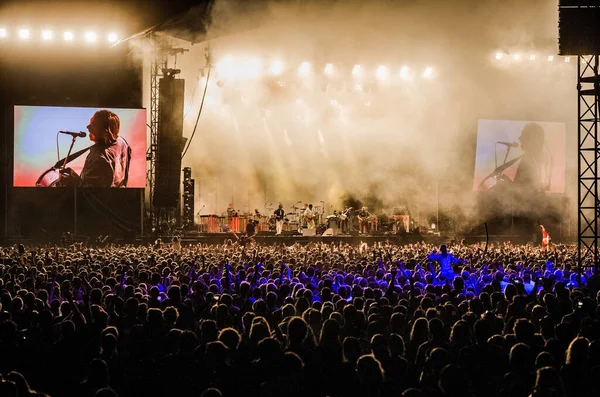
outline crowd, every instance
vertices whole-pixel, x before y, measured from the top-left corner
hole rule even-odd
[[[0,250],[0,396],[217,396],[374,396],[447,396],[523,397],[600,396],[600,384],[594,377],[600,374],[600,301],[596,277],[590,268],[578,275],[576,247],[555,245],[548,248],[507,244],[454,245],[440,251],[426,243],[398,246],[385,243],[352,245],[315,243],[304,245],[245,246],[229,241],[221,245],[155,244],[151,245],[86,247],[78,244],[61,247],[7,247]]]

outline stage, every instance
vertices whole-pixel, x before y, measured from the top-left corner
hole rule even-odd
[[[460,236],[457,237],[451,234],[406,234],[400,235],[390,234],[368,235],[347,235],[325,236],[318,235],[312,236],[304,236],[298,233],[289,232],[278,236],[271,232],[261,232],[253,238],[259,245],[285,244],[285,245],[317,243],[339,243],[355,245],[362,243],[372,244],[387,241],[395,245],[404,245],[422,243],[437,245],[458,243],[462,241],[466,244],[473,244],[487,241],[485,235]],[[223,244],[228,240],[237,241],[233,233],[194,233],[185,233],[181,238],[183,244]],[[489,235],[488,242],[510,242],[518,244],[528,244],[526,237],[514,235]],[[159,236],[163,242],[170,242],[173,236]]]

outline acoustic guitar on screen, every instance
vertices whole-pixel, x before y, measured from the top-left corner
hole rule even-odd
[[[81,177],[72,169],[66,166],[69,163],[79,157],[89,150],[91,146],[72,154],[71,153],[76,140],[78,137],[83,138],[87,135],[85,132],[80,132],[60,131],[58,133],[70,135],[72,139],[68,153],[66,157],[58,161],[51,167],[42,173],[36,182],[36,187],[77,187],[81,185]]]

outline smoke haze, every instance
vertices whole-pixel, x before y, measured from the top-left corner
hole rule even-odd
[[[205,102],[195,135],[182,165],[191,167],[196,183],[196,209],[206,206],[203,214],[224,212],[229,202],[241,211],[264,210],[282,202],[287,209],[297,202],[325,203],[326,214],[350,200],[374,204],[373,212],[388,212],[403,204],[422,225],[436,211],[438,203],[446,211],[460,210],[471,223],[480,220],[472,188],[477,119],[537,120],[567,123],[567,196],[575,195],[575,136],[577,124],[576,62],[565,63],[561,57],[546,62],[548,55],[557,54],[557,8],[555,0],[511,1],[294,1],[250,2],[217,0],[213,6],[206,40],[196,45],[172,39],[177,45],[189,50],[168,66],[180,68],[186,83],[184,136],[191,137],[202,98],[207,71],[204,51],[209,42],[213,62]],[[494,59],[497,50],[507,54],[519,53],[523,60],[499,62]],[[303,61],[311,66],[307,76],[298,75]],[[361,78],[352,77],[353,65],[360,65]],[[426,67],[431,68],[432,78],[422,78]],[[529,54],[536,54],[536,61],[528,61]],[[332,75],[324,75],[326,66]]]

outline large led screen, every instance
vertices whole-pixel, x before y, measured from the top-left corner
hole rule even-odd
[[[565,144],[566,128],[565,123],[497,120],[479,120],[478,127],[475,170],[473,191],[491,191],[513,186],[525,191],[538,191],[554,193],[563,193],[565,189]]]
[[[14,187],[109,187],[144,188],[146,181],[146,109],[114,109],[71,107],[50,107],[16,106],[14,110]],[[66,164],[65,159],[73,142],[73,146]]]

